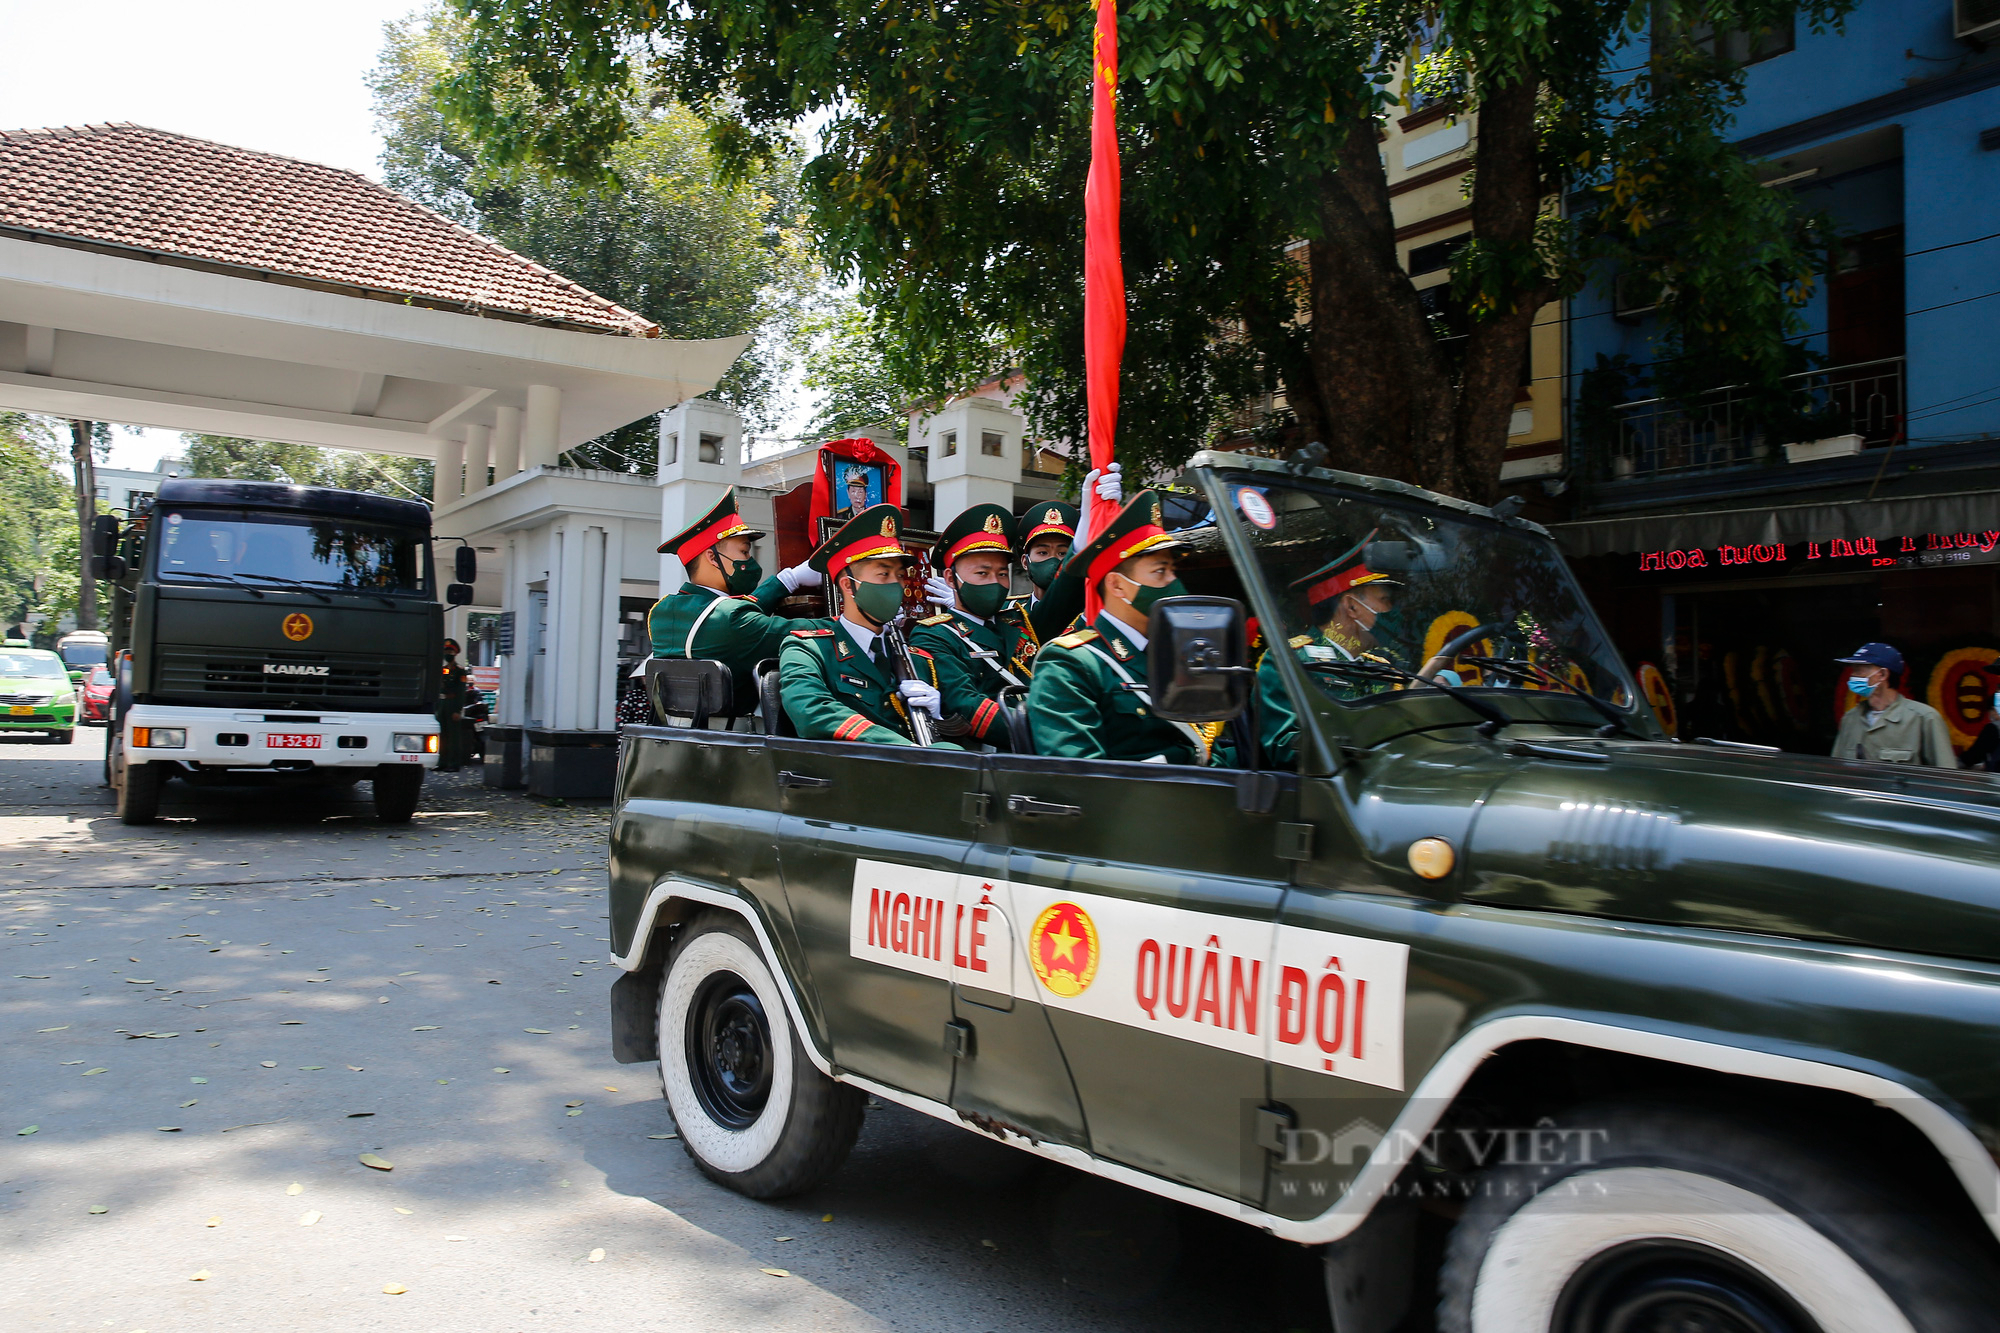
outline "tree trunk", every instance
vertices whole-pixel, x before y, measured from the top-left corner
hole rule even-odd
[[[76,613],[77,629],[94,630],[99,629],[93,550],[93,528],[96,515],[96,493],[92,447],[92,422],[73,419],[70,423],[72,438],[72,455],[80,544],[79,587]]]
[[[1322,235],[1309,243],[1314,391],[1332,466],[1434,486],[1451,472],[1454,394],[1448,367],[1429,328],[1415,290],[1397,260],[1387,180],[1371,118],[1353,125],[1338,169],[1322,178],[1318,188]]]

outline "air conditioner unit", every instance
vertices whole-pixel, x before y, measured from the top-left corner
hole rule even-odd
[[[2000,39],[2000,0],[1953,0],[1955,37],[1966,40]]]

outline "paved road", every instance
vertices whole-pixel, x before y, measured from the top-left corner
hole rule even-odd
[[[414,823],[393,832],[373,823],[366,802],[315,793],[171,793],[154,829],[120,827],[97,780],[103,734],[89,731],[64,750],[0,738],[0,1328],[12,1330],[498,1330],[781,1329],[1151,1330],[1324,1328],[1313,1256],[1229,1222],[1074,1174],[899,1108],[875,1107],[849,1166],[809,1197],[757,1204],[706,1183],[680,1151],[652,1066],[617,1066],[607,1055],[602,808],[555,808],[481,788],[470,775],[437,779]]]

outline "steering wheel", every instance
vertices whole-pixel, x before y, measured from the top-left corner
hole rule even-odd
[[[1441,659],[1448,663],[1454,661],[1467,647],[1481,639],[1512,624],[1512,620],[1503,620],[1477,626],[1461,633],[1442,645],[1432,657],[1432,661]]]

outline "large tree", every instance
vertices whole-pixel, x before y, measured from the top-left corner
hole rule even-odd
[[[1325,440],[1339,464],[1482,499],[1496,494],[1510,413],[1536,308],[1578,286],[1589,267],[1635,273],[1661,290],[1661,358],[1768,383],[1788,365],[1785,343],[1818,261],[1806,229],[1725,142],[1742,74],[1710,32],[1760,31],[1800,14],[1816,26],[1838,21],[1852,0],[1604,0],[1568,7],[1532,0],[1132,0],[1120,16],[1124,231],[1130,319],[1119,453],[1140,468],[1178,463],[1251,393],[1283,384],[1291,408],[1284,434]],[[900,376],[946,389],[1012,363],[1028,373],[1036,425],[1049,436],[1082,436],[1081,223],[1092,40],[1087,6],[1034,0],[732,0],[663,8],[649,0],[453,0],[470,24],[461,69],[447,80],[448,110],[491,162],[529,162],[583,180],[605,172],[641,126],[630,89],[657,85],[704,109],[726,159],[747,169],[808,121],[821,132],[804,177],[817,243],[897,333]],[[1398,262],[1379,132],[1384,116],[1421,98],[1478,118],[1476,163],[1466,182],[1473,238],[1454,259],[1450,326],[1431,320]]]
[[[30,613],[44,616],[37,630],[43,642],[51,642],[60,621],[77,607],[80,579],[78,513],[67,475],[71,467],[69,423],[13,412],[0,412],[0,626],[17,627]]]
[[[384,141],[383,178],[392,188],[658,323],[669,338],[707,338],[755,331],[758,336],[712,394],[739,407],[753,427],[774,425],[783,414],[787,360],[795,340],[791,319],[817,272],[799,243],[798,149],[777,139],[756,167],[724,178],[701,117],[648,84],[625,84],[622,128],[588,180],[567,179],[519,156],[477,153],[472,140],[445,120],[438,107],[437,85],[462,73],[466,25],[450,10],[437,6],[386,27],[384,50],[370,80]],[[586,466],[650,473],[655,463],[655,426],[648,418],[570,452],[570,460]]]

